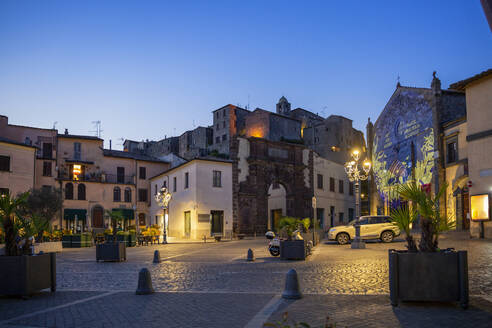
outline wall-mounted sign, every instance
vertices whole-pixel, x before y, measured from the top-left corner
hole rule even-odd
[[[483,194],[479,195],[472,195],[471,198],[471,220],[474,221],[479,221],[490,220],[490,212],[489,208],[490,202],[490,196],[487,194]]]

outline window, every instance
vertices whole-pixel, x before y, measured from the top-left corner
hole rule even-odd
[[[71,175],[71,179],[74,180],[79,180],[84,176],[83,171],[83,166],[78,164],[73,164],[75,165],[72,165]]]
[[[321,174],[317,174],[317,188],[319,189],[323,189],[323,175]]]
[[[163,187],[167,188],[167,181],[164,181],[163,183]]]
[[[132,200],[131,189],[127,187],[126,189],[125,187],[124,196],[124,201],[127,202],[131,202]]]
[[[73,184],[71,183],[67,183],[65,186],[65,199],[69,200],[73,199]]]
[[[456,162],[458,158],[457,150],[457,140],[455,139],[452,141],[447,143],[447,161],[445,162],[449,163],[447,164]]]
[[[222,137],[222,141],[226,141],[227,140],[227,136],[225,133]]]
[[[0,171],[10,171],[10,156],[0,156]]]
[[[218,171],[214,170],[213,173],[213,187],[221,187],[221,171]]]
[[[75,142],[74,145],[74,156],[73,154],[74,159],[79,160],[81,159],[81,143],[77,142]]]
[[[78,200],[86,200],[86,188],[84,184],[79,184],[78,187]]]
[[[368,218],[363,218],[359,220],[359,224],[361,225],[365,225],[369,224],[369,222]]]
[[[216,139],[216,144],[220,143],[220,137],[217,136]]]
[[[330,191],[335,192],[335,179],[332,177],[330,177]]]
[[[49,161],[44,161],[43,164],[43,176],[51,177],[52,175],[52,163]]]
[[[344,182],[343,180],[339,180],[339,193],[342,193],[343,195],[344,191]]]
[[[176,192],[177,190],[177,177],[173,177],[173,192]]]
[[[116,202],[120,202],[121,200],[121,189],[119,187],[115,187],[113,191],[113,201]]]
[[[217,123],[216,128],[217,132],[218,131],[220,127],[219,123]]]
[[[352,196],[354,195],[354,184],[353,182],[349,182],[349,195]]]
[[[224,120],[223,124],[223,128],[226,128],[226,122]]]
[[[144,167],[139,167],[139,178],[142,179],[146,179],[146,168]]]
[[[344,222],[344,214],[345,213],[341,212],[339,214],[339,221],[340,223]]]
[[[189,173],[187,172],[186,171],[185,176],[184,189],[190,188],[189,187]]]
[[[349,221],[353,220],[354,218],[354,210],[353,208],[349,208],[348,211],[348,217]]]
[[[43,143],[42,146],[42,157],[46,159],[51,159],[52,157],[52,152],[53,146],[52,148],[52,143]]]
[[[139,197],[138,201],[141,202],[146,202],[147,200],[147,189],[139,189],[138,192],[138,199]]]
[[[125,168],[123,167],[117,167],[117,183],[124,183]]]
[[[158,189],[157,185],[158,184],[154,185],[154,195],[157,195]]]

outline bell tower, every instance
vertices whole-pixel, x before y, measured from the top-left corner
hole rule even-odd
[[[290,114],[291,109],[291,105],[288,101],[284,96],[282,96],[276,106],[276,110],[277,114],[283,115],[285,116],[289,116]]]

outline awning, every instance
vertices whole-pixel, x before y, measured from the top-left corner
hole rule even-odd
[[[67,220],[75,220],[75,216],[77,216],[77,220],[86,220],[87,214],[87,210],[85,209],[64,209],[64,219]]]
[[[119,208],[115,208],[111,210],[113,211],[111,212],[120,212],[126,221],[127,220],[134,220],[134,210],[132,209],[125,209]]]

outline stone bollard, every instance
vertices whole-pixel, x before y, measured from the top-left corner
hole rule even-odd
[[[295,269],[290,269],[286,276],[285,287],[284,293],[283,291],[282,296],[282,297],[286,299],[298,299],[302,298],[302,295],[300,291],[297,273]]]
[[[160,263],[161,261],[160,255],[160,251],[159,250],[155,250],[154,254],[153,263]]]
[[[255,258],[254,253],[252,249],[248,249],[247,256],[247,261],[255,261]]]
[[[138,286],[136,292],[137,295],[146,295],[154,293],[154,291],[152,285],[151,276],[149,270],[146,268],[142,268],[139,273],[138,282]]]

